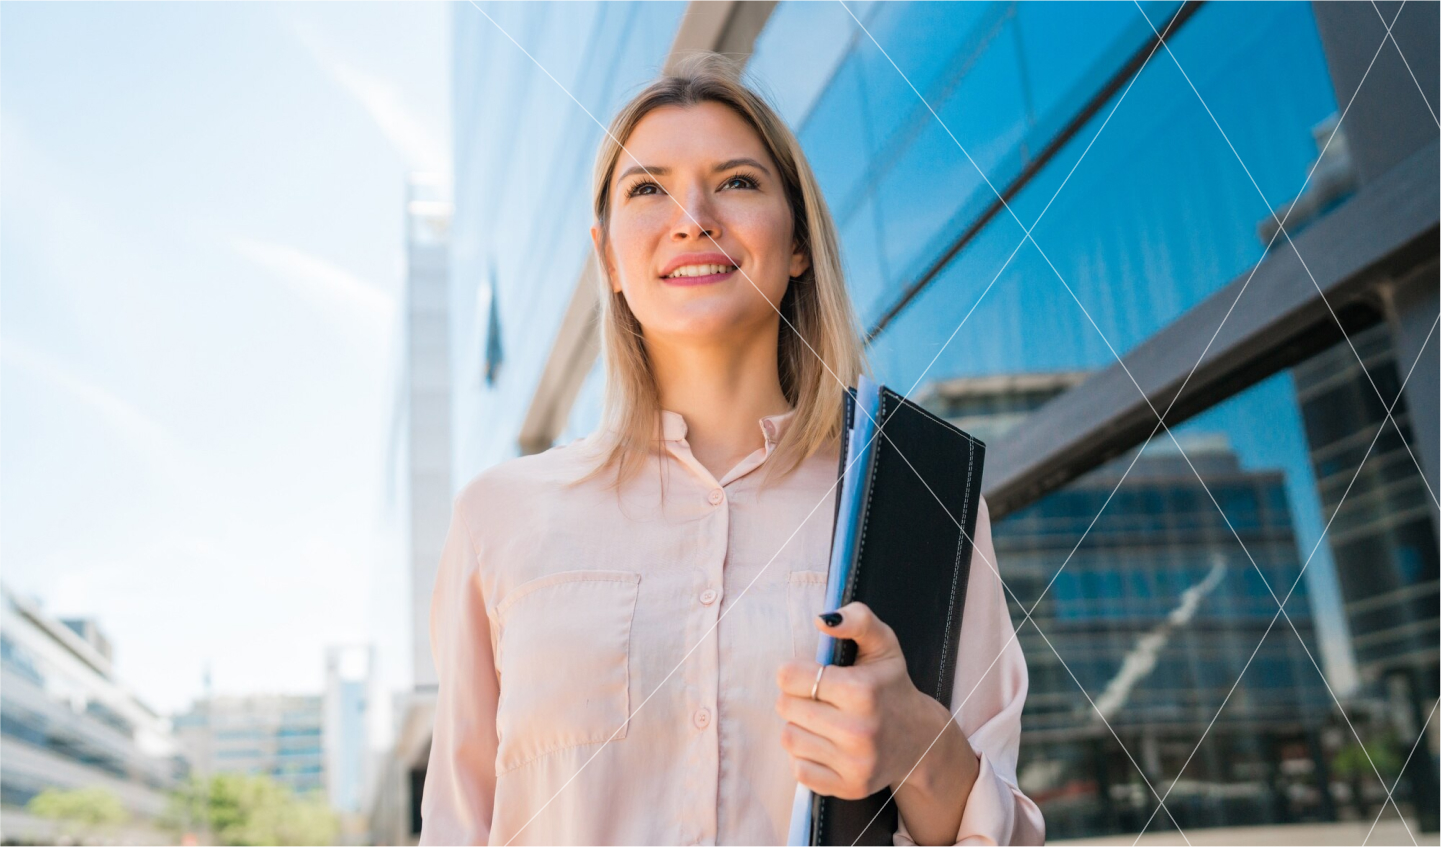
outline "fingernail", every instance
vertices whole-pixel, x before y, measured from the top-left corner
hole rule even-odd
[[[838,612],[828,612],[818,615],[825,624],[830,627],[838,626],[842,621],[842,615]]]

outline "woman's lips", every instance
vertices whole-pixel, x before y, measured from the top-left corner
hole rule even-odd
[[[682,286],[695,286],[715,283],[729,278],[732,274],[736,273],[738,269],[716,274],[710,274],[699,276],[661,277],[664,283]]]

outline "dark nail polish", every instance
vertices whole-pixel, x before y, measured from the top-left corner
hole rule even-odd
[[[838,626],[842,621],[842,615],[838,612],[821,613],[819,616],[826,625],[830,627]]]

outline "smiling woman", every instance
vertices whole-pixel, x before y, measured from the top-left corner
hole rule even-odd
[[[422,844],[523,843],[656,844],[783,843],[797,781],[824,795],[856,799],[889,788],[895,795],[901,825],[885,837],[897,844],[1039,843],[1045,831],[1038,809],[1016,786],[1015,768],[1027,673],[993,566],[971,568],[951,713],[912,684],[892,629],[861,603],[823,610],[844,388],[865,368],[831,217],[795,137],[722,57],[701,53],[643,91],[616,116],[597,159],[592,239],[600,266],[607,383],[606,416],[599,430],[566,446],[501,463],[476,476],[458,495],[431,602],[431,639],[440,686],[422,806]],[[822,629],[858,643],[858,662],[817,675],[816,642]],[[982,499],[974,548],[989,566],[996,559]]]
[[[775,364],[751,370],[767,380],[772,408],[796,408],[796,419],[767,473],[782,473],[838,436],[840,393],[863,369],[855,318],[845,288],[835,230],[816,181],[793,134],[765,102],[734,80],[717,56],[700,53],[686,69],[643,92],[617,114],[597,156],[592,239],[605,264],[607,288],[601,298],[605,331],[608,419],[618,437],[609,447],[607,462],[623,480],[641,463],[658,408],[656,387],[669,381],[648,373],[701,344],[712,349],[753,350]],[[671,275],[697,265],[720,265],[722,273],[676,279]],[[775,356],[763,354],[773,343]]]

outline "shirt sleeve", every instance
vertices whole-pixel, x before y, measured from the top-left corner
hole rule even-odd
[[[1045,826],[1039,807],[1018,788],[1016,772],[1021,728],[1021,716],[1028,687],[1025,659],[1010,618],[992,541],[988,507],[983,496],[979,503],[971,565],[960,638],[960,660],[957,667],[950,706],[962,730],[979,757],[979,773],[966,802],[954,844],[1035,845],[1044,844]],[[916,845],[900,818],[893,840],[894,845]]]
[[[422,824],[419,845],[486,845],[490,834],[496,780],[495,759],[498,742],[495,721],[499,689],[490,637],[490,626],[478,575],[478,556],[457,498],[439,564],[431,602],[429,628],[438,686],[433,733],[421,804]]]

